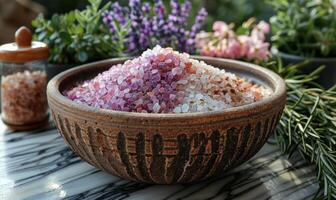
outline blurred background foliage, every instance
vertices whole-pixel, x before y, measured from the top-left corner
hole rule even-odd
[[[192,11],[192,16],[195,16],[198,9],[203,6],[206,8],[209,14],[205,26],[205,30],[210,30],[212,23],[216,20],[222,20],[231,23],[239,24],[251,17],[255,17],[259,20],[263,19],[268,21],[269,17],[272,15],[272,11],[270,7],[265,2],[265,0],[191,0],[193,8]],[[51,17],[52,14],[57,13],[64,13],[77,8],[80,9],[87,5],[87,0],[34,0],[47,8],[47,17]],[[119,0],[118,2],[123,5],[127,4],[128,0]],[[170,0],[163,0],[169,5]],[[154,1],[152,0],[142,0],[145,1]],[[110,0],[104,0],[107,2]],[[182,2],[185,0],[179,0]],[[111,0],[114,2],[116,0]]]
[[[83,9],[88,4],[88,0],[0,0],[0,25],[1,29],[0,36],[0,44],[10,42],[12,42],[12,37],[16,29],[23,25],[31,28],[31,21],[40,13],[44,13],[47,18],[51,18],[52,15],[56,13],[60,14],[68,12],[75,9]],[[212,24],[216,20],[222,20],[228,23],[234,23],[238,25],[250,17],[256,17],[258,21],[261,19],[268,21],[269,17],[273,15],[272,10],[266,2],[267,0],[191,0],[193,8],[191,11],[190,18],[192,22],[196,14],[200,7],[204,6],[207,10],[209,14],[204,25],[203,29],[210,32]],[[128,5],[128,0],[117,0],[121,5]],[[105,3],[110,1],[115,2],[116,0],[103,0]],[[169,4],[170,0],[162,0],[167,4]],[[148,2],[152,2],[155,0],[141,0]],[[182,2],[185,0],[179,0]]]

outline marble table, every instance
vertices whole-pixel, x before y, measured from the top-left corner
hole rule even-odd
[[[52,127],[32,132],[12,133],[0,122],[0,199],[20,200],[25,199],[31,200],[66,199],[72,200],[77,199],[142,199],[146,200],[159,199],[171,200],[175,199],[192,200],[215,199],[266,199],[283,200],[312,199],[318,189],[314,168],[306,163],[299,155],[295,155],[290,159],[282,155],[276,146],[268,143],[250,160],[239,167],[213,179],[190,185],[153,185],[131,182],[101,171],[83,161],[68,148],[56,129]]]

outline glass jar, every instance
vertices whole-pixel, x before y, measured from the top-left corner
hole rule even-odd
[[[16,42],[0,46],[1,85],[1,114],[3,122],[10,128],[14,130],[29,130],[37,128],[44,125],[48,120],[48,109],[46,93],[47,80],[46,69],[48,54],[48,48],[46,44],[39,42],[32,42],[32,35],[29,29],[22,27],[16,32],[15,37]]]

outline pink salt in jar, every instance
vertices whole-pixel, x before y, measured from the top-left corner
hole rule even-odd
[[[46,44],[39,42],[32,41],[32,33],[27,27],[21,27],[15,34],[15,41],[17,42],[1,45],[0,48],[1,86],[1,114],[3,122],[11,129],[19,131],[24,130],[31,130],[39,127],[45,125],[48,120],[48,109],[46,93],[47,79],[45,68],[47,64],[47,60],[49,55],[49,51]]]

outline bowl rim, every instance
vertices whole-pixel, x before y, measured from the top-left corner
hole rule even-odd
[[[97,108],[75,102],[69,99],[62,94],[59,89],[62,82],[68,77],[78,73],[83,70],[88,69],[97,65],[107,65],[113,62],[123,62],[133,57],[112,58],[85,64],[66,70],[52,78],[47,85],[47,91],[48,101],[57,102],[63,106],[62,110],[70,111],[74,109],[84,112],[98,113],[103,115],[116,116],[120,118],[128,118],[150,120],[189,119],[194,119],[202,117],[212,118],[213,117],[226,115],[229,118],[238,118],[237,114],[242,117],[258,112],[261,110],[268,110],[275,106],[280,106],[281,102],[287,98],[285,81],[276,73],[268,69],[262,67],[255,64],[229,59],[200,56],[191,56],[191,58],[204,61],[206,64],[207,61],[220,62],[230,65],[231,64],[237,66],[247,67],[247,72],[250,71],[258,72],[262,76],[266,78],[271,79],[274,84],[274,92],[269,96],[259,101],[218,111],[182,113],[144,113],[120,111]],[[236,117],[229,117],[231,116],[236,116]]]

